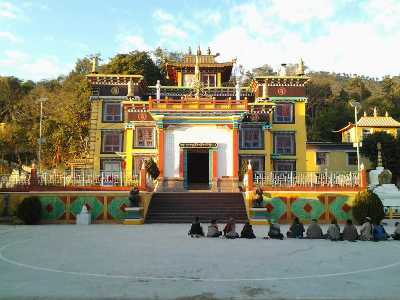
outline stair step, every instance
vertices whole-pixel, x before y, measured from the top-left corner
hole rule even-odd
[[[239,224],[247,221],[247,216],[242,193],[235,193],[191,192],[187,193],[157,193],[153,195],[146,218],[146,223],[191,223],[194,217],[198,216],[202,222],[208,222],[212,219],[216,218],[220,222],[226,222],[230,217],[234,217]]]

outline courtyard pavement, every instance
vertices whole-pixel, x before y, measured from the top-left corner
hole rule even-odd
[[[188,225],[180,224],[163,225],[152,224],[143,226],[105,225],[78,226],[72,225],[18,226],[0,226],[0,299],[180,299],[201,300],[224,299],[400,299],[400,242],[395,241],[381,242],[333,242],[322,240],[264,240],[267,230],[267,226],[254,226],[257,240],[245,240],[209,239],[205,238],[195,239],[187,237]],[[394,227],[388,226],[388,232],[392,233]],[[284,233],[288,226],[282,226]]]

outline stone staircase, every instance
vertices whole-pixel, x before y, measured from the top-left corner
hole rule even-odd
[[[153,194],[145,221],[145,223],[191,223],[196,215],[202,223],[209,223],[211,219],[216,219],[220,223],[224,223],[231,217],[235,218],[237,223],[243,223],[248,221],[244,200],[241,193],[224,193],[202,192],[188,192],[184,193],[157,193]]]

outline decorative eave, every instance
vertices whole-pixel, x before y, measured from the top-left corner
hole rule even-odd
[[[304,76],[257,76],[253,79],[257,82],[257,84],[261,85],[265,83],[269,86],[304,86],[310,79],[310,77]]]
[[[127,85],[129,81],[132,81],[134,85],[138,85],[143,79],[143,75],[131,75],[111,74],[98,74],[92,73],[85,76],[91,85]]]
[[[287,97],[283,96],[281,97],[269,97],[265,99],[261,98],[256,99],[256,102],[252,105],[263,105],[260,103],[266,103],[268,104],[270,102],[274,103],[279,102],[306,102],[307,104],[308,98],[306,97]]]

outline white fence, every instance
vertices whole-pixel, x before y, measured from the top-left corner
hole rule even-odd
[[[297,186],[304,187],[314,187],[318,186],[329,187],[354,187],[359,186],[359,176],[358,172],[286,172],[274,171],[270,172],[258,171],[254,171],[254,180],[255,184],[260,186],[285,187],[293,187]]]
[[[138,176],[136,175],[127,175],[120,171],[101,171],[96,173],[91,170],[87,170],[79,172],[73,173],[67,171],[63,172],[55,171],[49,171],[38,173],[37,179],[31,179],[31,175],[27,173],[0,174],[0,189],[20,187],[27,186],[34,182],[35,185],[48,186],[61,186],[65,187],[70,186],[130,186],[137,184]]]

